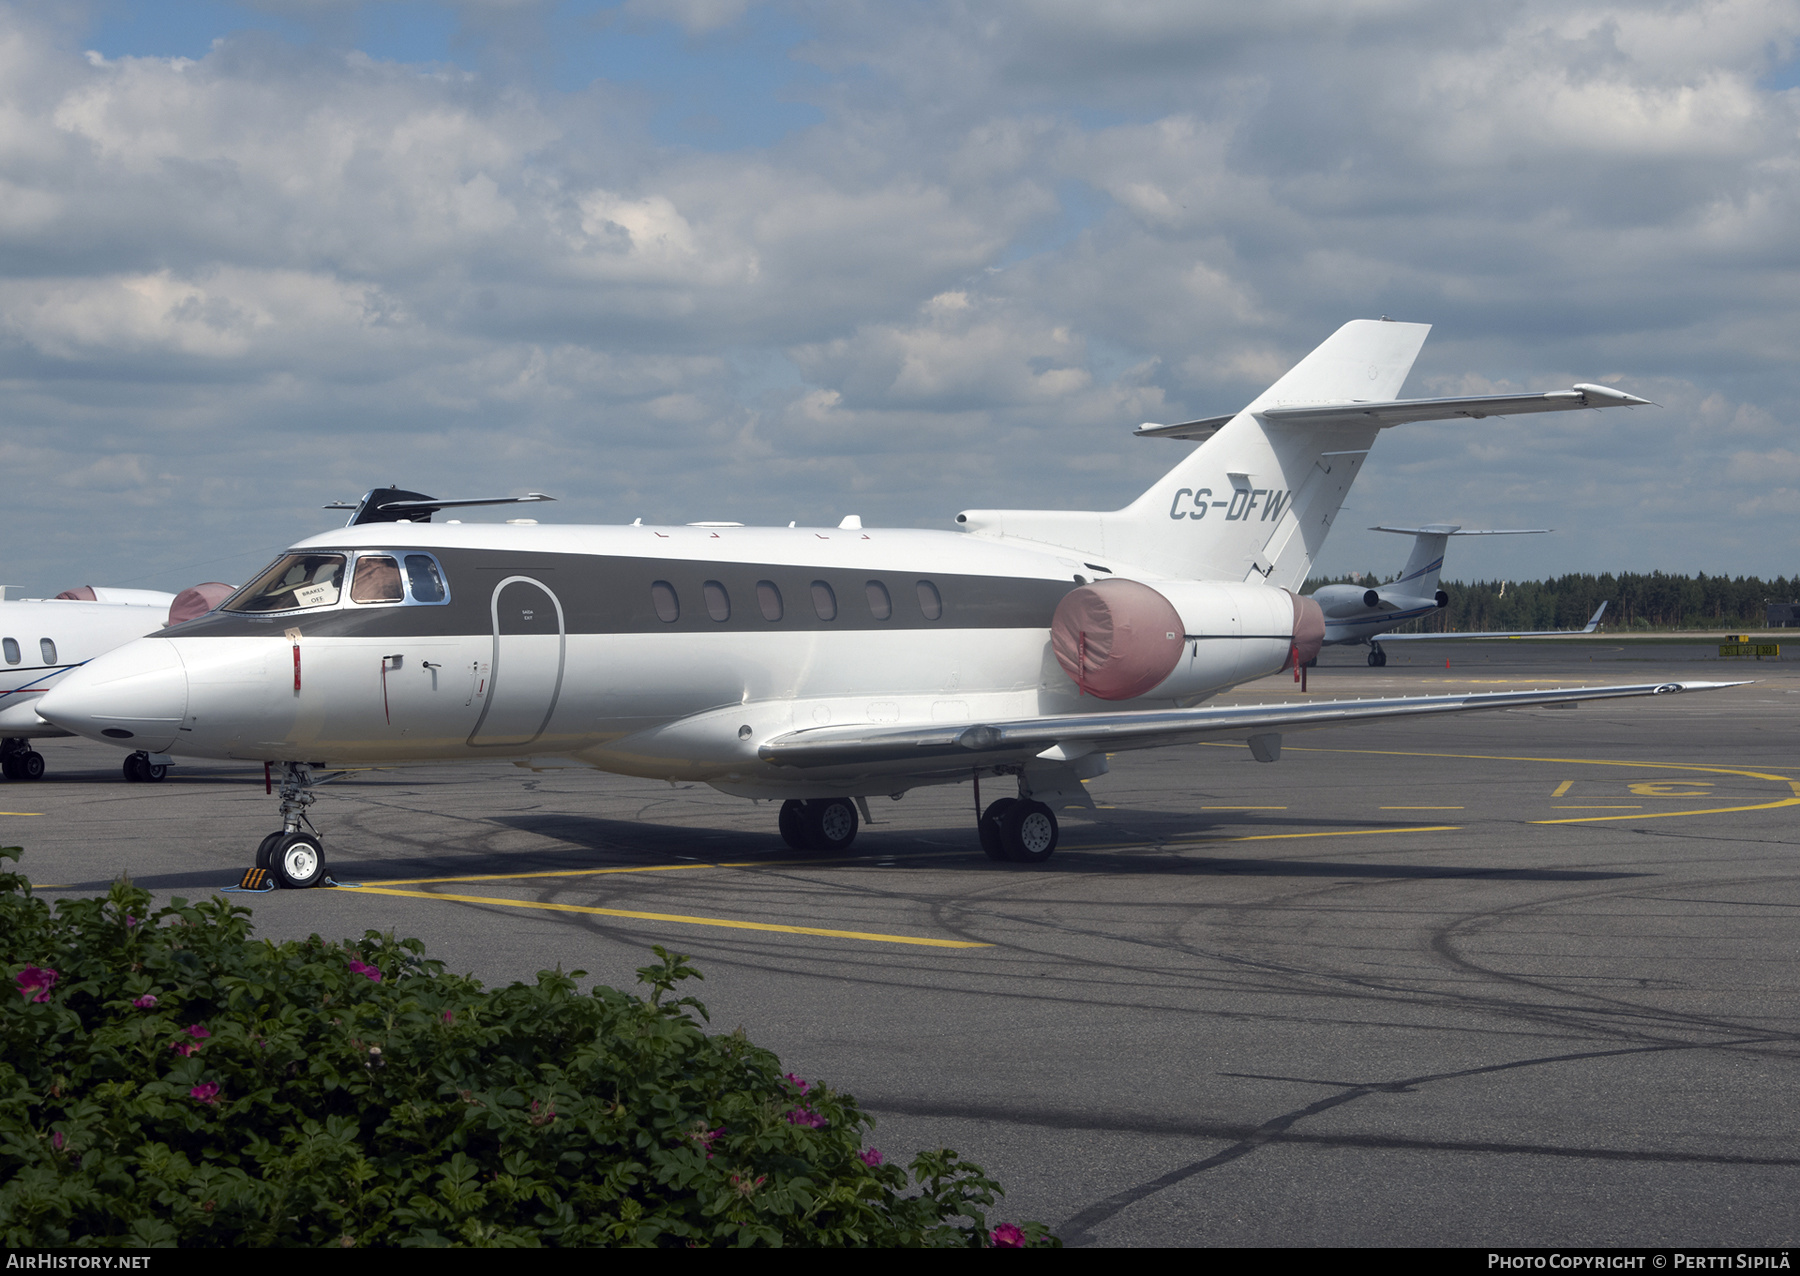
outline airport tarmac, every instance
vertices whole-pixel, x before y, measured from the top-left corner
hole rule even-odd
[[[716,1030],[740,1026],[797,1072],[853,1093],[880,1121],[871,1141],[890,1158],[945,1144],[986,1167],[1009,1191],[996,1219],[1043,1219],[1074,1245],[1776,1246],[1794,1242],[1800,1198],[1800,671],[1793,662],[1719,661],[1714,645],[1599,640],[1554,643],[1394,644],[1386,668],[1366,668],[1362,649],[1329,649],[1309,677],[1309,698],[1695,679],[1758,679],[1729,691],[1287,735],[1280,762],[1260,765],[1234,743],[1119,755],[1089,788],[1096,810],[1065,812],[1060,850],[1045,866],[995,865],[977,849],[969,785],[871,802],[876,821],[843,859],[796,857],[775,834],[775,808],[663,783],[490,763],[357,773],[323,790],[314,810],[337,878],[362,888],[242,896],[262,937],[355,936],[373,928],[423,937],[431,955],[494,984],[558,965],[627,986],[655,943],[693,955]],[[161,785],[123,784],[120,753],[88,742],[47,740],[45,781],[0,784],[0,838],[25,847],[24,871],[51,896],[97,890],[121,871],[162,897],[194,898],[233,881],[276,816],[258,766],[187,763]],[[1300,694],[1285,676],[1232,692],[1238,703]]]

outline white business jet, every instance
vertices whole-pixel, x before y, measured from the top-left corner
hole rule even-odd
[[[1326,633],[1319,605],[1296,594],[1379,430],[1404,421],[1639,405],[1647,401],[1599,385],[1543,394],[1395,402],[1429,328],[1381,320],[1348,323],[1240,413],[1138,432],[1206,440],[1137,500],[1116,512],[968,510],[956,517],[960,532],[863,528],[853,515],[834,527],[476,525],[427,521],[452,503],[390,488],[371,491],[343,529],[303,540],[214,612],[108,654],[56,687],[38,707],[49,720],[95,739],[174,754],[267,761],[279,769],[282,826],[257,848],[257,865],[291,888],[324,880],[325,850],[305,814],[322,767],[434,760],[569,758],[608,772],[707,783],[731,795],[781,801],[779,830],[794,847],[836,852],[851,845],[869,796],[996,776],[1014,779],[1018,793],[987,806],[977,826],[994,859],[1042,862],[1058,842],[1051,797],[1080,795],[1082,780],[1105,772],[1110,752],[1237,736],[1264,762],[1278,758],[1282,731],[1475,709],[1657,694],[1716,684],[1659,683],[1580,689],[1208,708],[1209,695],[1312,659]]]
[[[1607,606],[1604,601],[1581,630],[1499,631],[1391,634],[1390,630],[1443,609],[1450,599],[1437,585],[1449,537],[1542,534],[1550,529],[1465,530],[1455,525],[1429,525],[1417,528],[1374,527],[1369,530],[1415,536],[1414,546],[1405,566],[1397,579],[1375,587],[1347,584],[1321,586],[1310,595],[1321,607],[1327,627],[1323,645],[1366,644],[1370,647],[1367,662],[1370,666],[1386,666],[1385,642],[1506,638],[1557,638],[1594,633]]]
[[[101,653],[172,624],[201,615],[235,591],[230,585],[209,582],[176,595],[158,591],[86,586],[65,590],[52,599],[0,599],[0,773],[10,780],[38,780],[45,772],[45,759],[27,743],[36,738],[66,737],[74,733],[43,720],[36,711],[41,697],[63,677]],[[128,781],[159,781],[166,777],[169,758],[134,750],[122,768]]]

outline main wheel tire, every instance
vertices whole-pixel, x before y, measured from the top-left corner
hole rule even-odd
[[[1384,651],[1377,653],[1376,665],[1379,667],[1385,667],[1387,663],[1387,653]]]
[[[981,846],[988,858],[997,861],[1005,861],[1009,858],[1004,848],[1001,831],[1002,822],[1006,813],[1019,803],[1017,798],[1001,798],[990,804],[982,814],[978,822],[978,829]]]
[[[272,856],[275,845],[286,834],[282,829],[264,836],[257,849],[254,862],[256,867],[266,870],[272,869]]]
[[[1376,667],[1381,663],[1379,653],[1372,650],[1367,654],[1367,665],[1370,667]]]
[[[855,804],[847,798],[808,800],[804,810],[806,830],[813,850],[829,853],[837,853],[848,849],[855,839],[860,824]]]
[[[1000,820],[1001,842],[1009,860],[1021,863],[1041,863],[1051,858],[1059,839],[1059,827],[1053,811],[1044,804],[1029,800],[1019,800]]]
[[[270,852],[270,873],[283,888],[302,889],[316,886],[325,878],[326,866],[320,841],[311,835],[303,833],[282,833],[272,846]]]
[[[0,760],[0,775],[9,780],[17,780],[22,778],[16,756],[10,755]]]
[[[804,853],[813,849],[808,839],[804,803],[796,798],[782,802],[778,818],[778,826],[783,841],[791,850]]]
[[[45,773],[46,767],[45,761],[41,754],[34,751],[28,751],[20,755],[19,762],[20,778],[33,781],[41,779]]]
[[[147,758],[142,752],[135,752],[127,755],[122,765],[122,771],[125,781],[134,783],[146,781]]]

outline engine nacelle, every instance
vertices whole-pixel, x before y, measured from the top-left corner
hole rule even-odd
[[[1177,699],[1202,694],[1273,673],[1316,658],[1325,634],[1324,617],[1317,603],[1284,590],[1253,583],[1199,582],[1160,582],[1154,587],[1134,580],[1110,579],[1073,589],[1058,606],[1052,625],[1052,649],[1065,672],[1084,692],[1109,701],[1138,698]]]

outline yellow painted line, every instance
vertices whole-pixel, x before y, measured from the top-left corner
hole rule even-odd
[[[1579,817],[1529,821],[1535,824],[1554,824],[1625,819],[1667,818],[1685,816],[1731,813],[1773,809],[1800,805],[1800,795],[1764,804],[1674,812],[1662,812],[1649,814],[1593,817]]]
[[[640,866],[591,869],[574,869],[412,879],[384,880],[365,884],[362,888],[377,886],[395,886],[519,880],[558,877],[579,877],[600,875],[678,871],[707,868],[730,868],[800,862],[796,861],[769,861],[713,862],[707,861],[670,865]]]
[[[828,937],[953,949],[972,949],[994,946],[987,943],[765,923],[723,918],[670,914],[522,900],[363,886],[357,892],[395,896],[583,914],[689,925]]]
[[[15,816],[34,817],[41,816],[43,813],[0,811],[0,816]]]
[[[1079,850],[1092,851],[1144,849],[1148,847],[1172,847],[1219,843],[1273,840],[1290,840],[1459,830],[1464,826],[1408,826],[1399,828],[1251,835],[1227,835],[1163,840],[1154,842],[1123,842],[1079,846]]]
[[[1565,780],[1551,793],[1553,798],[1566,796],[1574,784],[1574,780]]]
[[[1379,810],[1465,810],[1465,806],[1381,806]]]

